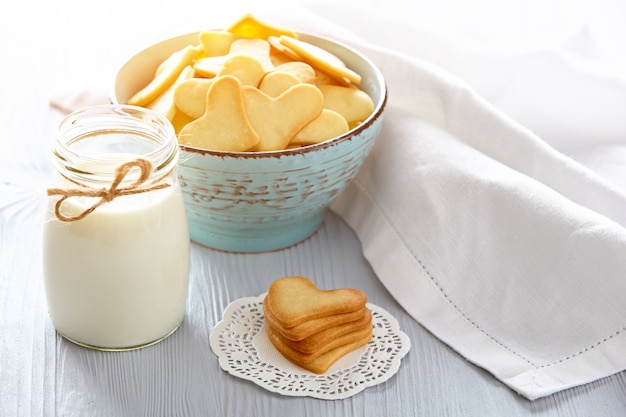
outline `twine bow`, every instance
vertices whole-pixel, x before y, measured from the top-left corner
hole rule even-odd
[[[80,220],[84,218],[95,210],[100,206],[113,200],[117,197],[147,192],[168,187],[169,184],[163,183],[147,187],[141,187],[150,176],[153,168],[150,162],[141,158],[139,158],[119,165],[116,169],[115,177],[109,188],[96,189],[86,188],[65,189],[57,188],[51,188],[47,190],[48,196],[57,195],[63,196],[55,203],[55,215],[60,221],[69,222]],[[73,216],[66,216],[61,213],[61,208],[64,202],[71,197],[87,197],[100,198],[97,202],[77,215]],[[133,183],[126,187],[118,187],[133,167],[138,167],[140,170],[140,175]]]

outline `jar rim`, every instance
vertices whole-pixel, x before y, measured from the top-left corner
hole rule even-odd
[[[153,166],[153,175],[162,175],[172,170],[178,162],[179,148],[174,128],[169,120],[163,115],[153,110],[141,107],[122,104],[105,104],[83,108],[69,114],[60,121],[52,151],[56,168],[79,182],[88,181],[110,181],[118,165],[130,159],[142,158],[148,160]],[[103,137],[112,143],[95,142],[95,137]],[[96,146],[111,146],[111,149],[103,150]],[[91,143],[92,149],[87,150],[85,143]],[[134,143],[134,150],[124,149]],[[122,158],[111,158],[116,154]]]

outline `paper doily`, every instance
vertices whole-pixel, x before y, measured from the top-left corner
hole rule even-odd
[[[210,335],[210,346],[219,359],[220,368],[233,375],[253,382],[270,391],[290,396],[308,396],[323,399],[342,399],[347,398],[369,387],[382,383],[392,377],[398,370],[402,359],[410,349],[410,340],[406,334],[400,331],[398,322],[392,315],[382,308],[370,303],[366,304],[372,313],[373,337],[367,345],[352,352],[335,362],[325,374],[319,375],[306,370],[295,365],[282,356],[270,342],[265,330],[263,309],[262,305],[265,294],[255,297],[245,297],[234,301],[226,309],[222,320],[215,326]]]

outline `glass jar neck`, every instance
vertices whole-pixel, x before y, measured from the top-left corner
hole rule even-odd
[[[168,177],[174,172],[178,159],[178,144],[174,130],[170,122],[160,114],[144,108],[124,105],[102,105],[88,108],[72,113],[61,121],[52,150],[54,165],[61,176],[75,184],[88,187],[101,188],[120,180],[120,186],[135,183],[140,179],[151,182],[159,181]],[[120,175],[120,169],[126,169],[125,175]]]

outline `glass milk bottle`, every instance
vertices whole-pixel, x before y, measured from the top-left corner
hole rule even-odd
[[[58,180],[48,191],[49,207],[44,228],[44,281],[49,314],[56,330],[65,338],[79,345],[102,350],[124,350],[144,347],[162,340],[174,332],[182,322],[186,305],[188,286],[190,240],[181,189],[177,177],[178,144],[173,127],[165,118],[150,110],[124,105],[106,105],[88,108],[69,115],[60,124],[52,152]]]

